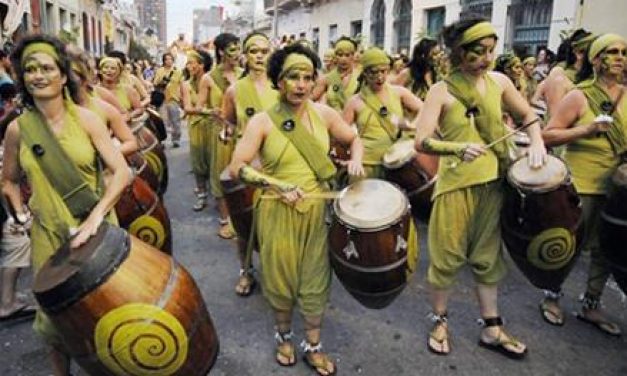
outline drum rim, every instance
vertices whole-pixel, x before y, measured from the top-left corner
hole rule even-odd
[[[43,278],[42,269],[37,275],[33,284],[33,292],[37,301],[46,313],[55,314],[64,310],[82,299],[107,280],[129,256],[131,248],[131,240],[129,235],[125,230],[104,221],[98,231],[102,233],[103,239],[114,244],[122,244],[122,250],[109,259],[111,252],[95,252],[92,257],[86,260],[83,267],[55,286],[47,290],[43,290],[38,286],[42,284],[40,279]],[[63,252],[71,252],[68,240],[46,263],[52,262],[53,258]],[[60,294],[66,299],[58,299]],[[103,247],[104,242],[96,246]],[[99,278],[93,278],[96,274]]]
[[[401,222],[411,209],[411,206],[409,200],[404,192],[398,185],[383,179],[365,179],[360,181],[361,182],[369,180],[385,182],[398,190],[401,195],[403,203],[403,209],[399,214],[397,218],[384,223],[378,223],[375,225],[368,226],[361,223],[351,223],[346,218],[342,218],[339,213],[339,200],[344,197],[347,191],[353,185],[350,185],[341,190],[339,195],[333,202],[332,208],[335,220],[339,223],[351,230],[365,233],[382,231],[395,225]]]
[[[387,162],[386,157],[390,149],[394,148],[394,146],[401,144],[409,143],[413,143],[413,140],[400,140],[393,144],[384,155],[382,159],[382,163],[385,168],[390,169],[398,169],[404,166],[408,162],[417,156],[418,152],[413,148],[409,150],[412,152],[397,161],[393,162]]]
[[[572,176],[569,168],[566,162],[561,158],[557,156],[553,155],[548,155],[549,158],[554,158],[560,161],[565,168],[566,172],[564,178],[560,183],[550,187],[531,187],[522,185],[515,181],[512,175],[512,166],[528,156],[526,155],[518,158],[511,163],[506,175],[506,179],[510,186],[522,191],[534,193],[542,193],[551,192],[556,190],[560,188],[561,186],[570,184]]]
[[[611,178],[612,183],[617,187],[623,187],[627,181],[627,179],[626,180],[626,182],[620,182],[618,177],[619,173],[620,173],[624,172],[621,170],[625,170],[625,175],[626,177],[627,178],[627,162],[623,162],[617,166]]]

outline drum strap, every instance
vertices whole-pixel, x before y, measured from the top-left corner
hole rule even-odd
[[[72,215],[77,218],[83,219],[87,217],[93,208],[99,201],[99,197],[81,177],[79,169],[65,152],[43,117],[38,111],[27,111],[18,118],[21,139],[35,157],[35,159],[46,177],[65,203]]]
[[[269,110],[268,113],[275,126],[294,146],[315,174],[319,181],[327,181],[335,176],[336,172],[336,168],[328,157],[328,153],[323,148],[313,134],[307,131],[301,121],[284,106],[279,103]],[[310,115],[313,124],[314,110],[307,104],[305,109]]]
[[[378,96],[374,93],[366,85],[360,89],[360,96],[363,101],[376,117],[392,141],[396,141],[400,136],[400,130],[391,122],[390,109],[382,103]],[[386,87],[389,94],[391,89],[387,86]]]

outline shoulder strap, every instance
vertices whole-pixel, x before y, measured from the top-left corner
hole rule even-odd
[[[279,103],[267,112],[276,128],[291,142],[315,174],[319,181],[326,181],[336,175],[336,168],[330,160],[327,153],[311,133],[306,130],[300,120],[283,110]],[[307,111],[311,111],[308,106]]]
[[[390,111],[379,99],[375,94],[371,92],[366,87],[359,93],[360,97],[366,105],[375,115],[382,127],[386,132],[392,141],[396,141],[399,137],[399,131],[397,127],[391,122],[390,115]]]
[[[41,115],[32,111],[27,111],[18,118],[21,139],[33,155],[44,174],[55,190],[59,194],[74,217],[82,219],[86,218],[99,200],[98,196],[80,176],[80,172],[75,164],[64,151],[61,146]]]

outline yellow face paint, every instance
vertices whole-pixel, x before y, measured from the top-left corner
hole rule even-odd
[[[170,313],[156,306],[140,303],[130,303],[112,310],[105,314],[97,323],[94,333],[94,343],[99,360],[116,375],[170,375],[176,373],[183,365],[187,359],[189,340],[182,324]]]
[[[266,65],[270,52],[270,46],[268,41],[264,38],[258,38],[247,48],[246,53],[247,64],[249,68],[254,71],[261,71],[265,70]]]
[[[49,55],[44,53],[32,53],[23,63],[23,77],[26,90],[35,98],[47,98],[55,96],[62,92],[63,86],[66,82],[65,77],[62,73],[55,59]]]
[[[225,50],[224,51],[224,55],[227,59],[232,60],[238,60],[241,54],[241,48],[238,42],[233,42],[229,44],[228,44]]]
[[[279,84],[280,93],[283,100],[293,104],[298,104],[308,99],[315,85],[315,78],[313,69],[306,67],[294,67],[285,73]]]

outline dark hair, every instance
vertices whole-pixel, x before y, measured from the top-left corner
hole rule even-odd
[[[209,52],[203,50],[197,49],[198,50],[194,50],[201,56],[204,72],[209,72],[211,69],[213,65],[213,60]]]
[[[436,73],[435,67],[431,60],[430,55],[431,50],[439,44],[436,40],[429,38],[423,38],[420,42],[415,45],[412,52],[412,57],[407,66],[409,68],[411,76],[413,80],[412,89],[413,92],[417,92],[419,88],[428,86],[424,78],[427,72],[430,72],[435,81]]]
[[[172,53],[168,52],[165,52],[162,56],[162,65],[165,65],[165,61],[167,56],[171,57],[174,62],[174,57]]]
[[[67,79],[66,84],[63,86],[68,89],[71,98],[75,103],[79,103],[79,86],[74,77],[71,70],[71,61],[66,51],[65,45],[57,38],[49,35],[37,34],[24,37],[18,44],[11,55],[12,65],[15,69],[18,82],[18,87],[22,95],[22,99],[23,103],[30,106],[34,106],[34,101],[32,97],[25,87],[21,59],[25,48],[31,44],[41,42],[46,43],[54,47],[59,59],[57,64],[61,72]]]
[[[122,63],[122,65],[126,65],[127,63],[127,58],[125,53],[121,51],[117,50],[112,50],[107,53],[107,56],[119,59]]]
[[[217,64],[220,64],[222,61],[224,51],[230,43],[239,43],[240,39],[233,34],[229,33],[220,33],[214,40],[215,52]]]
[[[356,51],[358,49],[359,45],[359,43],[353,39],[347,36],[343,35],[334,42],[333,44],[334,48],[336,46],[338,42],[343,41],[348,41],[354,45]]]
[[[5,101],[9,101],[16,97],[17,93],[17,88],[14,83],[6,82],[0,85],[0,100],[4,102]]]
[[[471,18],[463,19],[445,27],[441,33],[441,37],[444,41],[445,45],[451,50],[450,57],[451,65],[456,66],[462,62],[462,54],[466,51],[468,46],[459,47],[458,43],[465,31],[475,25],[482,22],[487,22],[486,19],[479,17],[473,17]],[[498,38],[495,35],[494,38]]]
[[[590,49],[591,43],[586,50],[582,63],[581,69],[576,73],[575,79],[575,83],[579,83],[588,79],[592,78],[594,75],[594,68],[591,61],[589,60],[588,53]]]
[[[268,61],[267,76],[272,82],[275,89],[278,88],[279,77],[284,63],[289,54],[296,53],[306,56],[312,63],[314,67],[314,78],[316,78],[318,69],[320,69],[321,65],[320,59],[315,52],[299,43],[294,43],[282,49],[279,49],[272,53]]]

